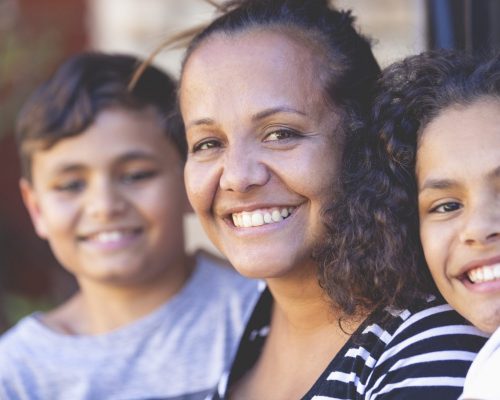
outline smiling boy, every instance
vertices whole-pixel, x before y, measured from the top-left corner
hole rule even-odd
[[[0,339],[0,398],[17,399],[125,399],[202,399],[213,390],[221,372],[231,359],[249,311],[258,295],[255,282],[246,279],[204,255],[190,256],[184,251],[183,214],[188,208],[183,182],[183,168],[186,152],[183,129],[175,111],[175,83],[156,67],[148,67],[132,91],[126,87],[139,61],[130,56],[83,53],[68,60],[27,102],[19,116],[17,135],[23,174],[20,183],[22,196],[38,235],[47,241],[62,266],[75,276],[80,290],[62,305],[47,313],[36,313],[23,319]]]

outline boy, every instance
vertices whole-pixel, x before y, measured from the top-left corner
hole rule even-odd
[[[16,132],[23,173],[20,184],[23,199],[38,235],[47,240],[60,263],[78,279],[79,291],[65,303],[46,314],[36,313],[23,319],[0,339],[0,399],[202,399],[212,391],[225,365],[230,362],[248,313],[257,297],[256,282],[247,280],[205,256],[190,257],[184,251],[182,213],[188,208],[183,185],[183,164],[186,154],[184,134],[175,112],[175,83],[155,67],[148,67],[132,91],[126,88],[139,60],[129,56],[84,53],[70,59],[32,95],[20,113]]]

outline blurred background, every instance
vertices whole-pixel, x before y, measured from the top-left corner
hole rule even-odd
[[[214,14],[213,7],[201,0],[0,0],[0,333],[20,318],[36,309],[47,309],[67,298],[75,289],[75,282],[58,264],[52,256],[46,243],[37,238],[22,204],[18,189],[19,169],[12,133],[16,114],[20,106],[35,86],[48,77],[66,57],[83,50],[93,49],[114,52],[126,52],[145,57],[155,49],[165,38],[183,29],[210,20]],[[500,1],[492,0],[338,0],[332,2],[340,8],[353,10],[359,29],[373,40],[375,54],[382,66],[410,54],[434,48],[458,48],[473,52],[496,50],[500,43],[500,24],[494,22],[500,17]],[[202,247],[214,250],[202,233],[195,217],[191,214],[185,221],[188,248],[192,250]],[[155,63],[177,77],[183,50],[161,52]]]

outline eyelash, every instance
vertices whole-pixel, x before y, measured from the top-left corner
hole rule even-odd
[[[438,205],[434,207],[430,210],[430,213],[436,213],[441,214],[450,213],[458,210],[462,208],[462,206],[459,202],[453,201],[449,201],[451,202],[446,202]],[[450,206],[451,204],[454,208],[451,210],[446,210],[446,208]],[[441,210],[438,209],[443,209]]]
[[[192,148],[192,152],[195,153],[199,151],[204,151],[216,148],[221,147],[221,142],[215,139],[209,138],[195,144]]]
[[[282,141],[290,139],[294,137],[299,137],[300,133],[294,130],[290,129],[283,128],[279,128],[267,133],[263,141],[266,142],[273,142]],[[208,138],[201,141],[193,146],[191,152],[194,153],[201,151],[205,151],[218,148],[222,146],[222,144],[220,140],[212,138]],[[273,139],[269,138],[274,135],[279,135],[280,137]]]
[[[123,174],[121,178],[121,180],[125,183],[134,183],[138,181],[146,180],[156,176],[157,172],[154,170],[138,170],[140,171],[136,171],[128,173]]]
[[[73,180],[75,181],[70,181],[55,185],[54,188],[56,191],[63,192],[74,193],[78,192],[83,189],[83,188],[85,184],[82,180]]]
[[[279,128],[268,133],[265,138],[263,142],[268,142],[285,140],[300,136],[299,132],[295,131],[295,130],[283,128]],[[274,139],[268,139],[273,135],[282,135],[286,137],[282,137]]]

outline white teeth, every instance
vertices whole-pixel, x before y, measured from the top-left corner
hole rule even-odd
[[[288,217],[293,213],[294,207],[284,207],[280,209],[276,208],[265,210],[258,210],[250,212],[235,213],[231,215],[233,223],[236,227],[244,227],[246,228],[260,226],[265,224],[269,224],[279,222]]]
[[[474,283],[477,283],[493,281],[500,278],[500,263],[479,267],[472,270],[467,273],[468,278]]]
[[[98,241],[102,243],[106,243],[115,242],[119,240],[123,237],[123,233],[118,231],[112,231],[108,232],[102,232],[96,235],[95,238]]]
[[[273,210],[271,215],[272,219],[274,222],[278,222],[282,220],[283,219],[280,212],[277,210]]]
[[[258,213],[253,213],[251,218],[252,226],[259,226],[264,224],[264,219],[262,214]]]
[[[251,227],[252,225],[252,219],[250,214],[246,214],[246,213],[242,215],[242,225],[245,227]]]
[[[272,222],[272,217],[270,213],[269,212],[265,212],[267,213],[264,213],[264,217],[263,218],[265,223],[268,224]]]

